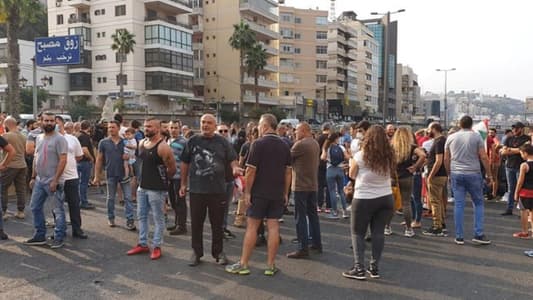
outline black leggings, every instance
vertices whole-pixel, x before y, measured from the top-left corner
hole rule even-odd
[[[384,229],[386,224],[389,220],[393,213],[393,199],[392,195],[387,195],[382,197],[370,199],[360,199],[354,198],[352,202],[351,217],[351,233],[354,258],[355,264],[364,267],[365,237],[368,226],[370,225],[372,241],[372,256],[370,262],[372,266],[377,267],[384,247]]]

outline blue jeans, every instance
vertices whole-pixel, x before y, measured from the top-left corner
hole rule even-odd
[[[87,194],[88,186],[91,174],[92,167],[92,163],[89,161],[80,161],[77,165],[78,174],[80,182],[79,183],[79,192],[80,204],[82,207],[88,205]]]
[[[34,238],[41,240],[46,238],[46,231],[44,211],[43,210],[45,201],[50,197],[56,194],[51,192],[49,183],[44,183],[40,180],[36,178],[32,191],[30,207],[33,215],[33,224],[35,229]],[[56,217],[56,234],[59,234],[58,239],[61,237],[61,241],[64,236],[64,231],[66,231],[66,225],[63,204],[63,200],[59,201],[54,197],[56,199],[56,203],[54,207],[54,213]],[[57,189],[59,190],[63,188],[59,185],[58,185]]]
[[[423,211],[423,206],[421,198],[422,186],[422,175],[419,173],[415,173],[413,176],[413,189],[411,201],[411,207],[413,219],[417,222],[420,222],[421,220],[422,215]]]
[[[484,232],[483,224],[484,222],[483,181],[481,174],[465,174],[451,173],[451,179],[452,189],[454,193],[454,218],[455,222],[456,238],[463,238],[464,210],[466,193],[468,192],[471,196],[474,210],[474,233],[475,237],[483,236]]]
[[[507,210],[512,211],[514,207],[514,203],[516,199],[514,199],[514,196],[518,179],[520,171],[519,169],[506,168],[506,175],[508,186],[508,193]]]
[[[110,220],[115,220],[115,202],[117,187],[120,183],[122,189],[125,206],[125,216],[128,221],[134,221],[134,209],[133,204],[131,200],[131,187],[130,183],[121,183],[119,182],[123,179],[119,177],[107,177],[107,197],[106,202],[107,206],[108,218]]]
[[[331,206],[333,212],[337,211],[337,198],[336,194],[338,193],[340,198],[341,204],[343,209],[346,209],[346,201],[343,189],[344,187],[343,183],[344,179],[344,172],[342,168],[338,167],[330,166],[327,170],[326,176],[328,188],[330,194]]]
[[[165,198],[167,194],[167,191],[153,190],[149,190],[139,187],[137,191],[137,211],[139,223],[139,244],[146,247],[148,243],[148,217],[150,209],[152,210],[153,219],[155,227],[152,242],[153,247],[160,247],[163,242],[163,233],[165,225],[164,208]]]
[[[317,212],[317,193],[314,191],[295,191],[294,193],[297,237],[299,242],[299,250],[308,250],[308,244],[309,234],[312,238],[313,246],[320,248],[322,247],[319,220]]]

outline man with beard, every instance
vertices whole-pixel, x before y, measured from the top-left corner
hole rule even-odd
[[[131,199],[131,187],[130,183],[122,183],[121,180],[125,176],[123,164],[123,160],[128,159],[124,152],[124,144],[123,140],[119,135],[120,124],[116,121],[110,121],[107,128],[108,137],[100,141],[98,148],[98,154],[95,166],[95,173],[94,184],[99,186],[101,168],[105,163],[105,168],[107,183],[107,199],[106,199],[108,218],[108,225],[115,228],[115,200],[117,191],[117,187],[120,183],[123,192],[123,196],[125,204],[125,214],[127,221],[126,226],[128,230],[136,230],[134,222],[134,214],[133,205]]]
[[[167,142],[170,137],[169,128],[169,122],[166,120],[162,120],[161,122],[160,129],[160,133],[161,135]]]
[[[137,193],[137,199],[138,203],[137,212],[139,220],[139,241],[137,245],[126,254],[131,255],[149,252],[148,241],[148,216],[151,208],[155,227],[152,242],[152,250],[150,258],[155,261],[161,257],[161,245],[163,241],[164,222],[165,224],[164,211],[165,198],[168,188],[168,179],[173,177],[176,171],[176,163],[170,148],[160,133],[160,121],[154,118],[147,118],[144,123],[145,134],[146,138],[142,140],[139,146],[139,156],[141,160],[141,179]]]
[[[190,200],[192,247],[194,251],[189,262],[189,266],[196,266],[200,263],[200,259],[203,255],[203,225],[207,212],[211,223],[212,235],[212,255],[218,263],[223,265],[227,264],[227,258],[223,251],[223,225],[225,208],[227,200],[226,195],[226,165],[231,163],[232,172],[234,176],[242,174],[242,169],[238,167],[237,156],[230,143],[223,137],[215,133],[216,127],[216,118],[210,114],[204,114],[201,118],[201,133],[191,137],[181,156],[181,176],[180,197],[184,197],[189,186]]]
[[[176,162],[176,174],[170,179],[169,188],[169,197],[170,203],[175,214],[174,225],[168,228],[170,231],[169,235],[184,235],[187,231],[186,225],[187,215],[187,205],[185,197],[180,197],[179,192],[181,181],[181,162],[180,157],[187,144],[187,140],[181,135],[180,129],[180,122],[177,120],[170,123],[170,131],[171,137],[168,141]]]
[[[42,126],[45,133],[38,136],[36,140],[36,147],[34,165],[30,182],[30,186],[32,189],[31,204],[30,204],[33,216],[33,221],[35,232],[32,238],[23,242],[28,245],[46,245],[46,233],[45,218],[43,210],[44,204],[48,197],[53,197],[58,190],[62,191],[64,182],[60,182],[67,160],[68,145],[66,139],[55,131],[55,115],[52,113],[44,113],[42,119]],[[51,248],[59,248],[63,246],[63,232],[61,228],[66,227],[65,215],[58,213],[56,216],[56,229],[54,235],[55,238],[52,243]],[[59,212],[64,203],[57,200],[54,211]]]

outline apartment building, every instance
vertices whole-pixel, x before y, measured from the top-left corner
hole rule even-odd
[[[398,111],[397,119],[401,121],[411,121],[413,117],[419,115],[419,116],[424,115],[423,104],[420,94],[420,87],[418,81],[418,76],[411,67],[400,64],[398,64],[397,69],[402,71],[401,77],[401,95],[399,103],[400,105]]]
[[[85,99],[101,107],[107,99],[119,99],[119,73],[120,59],[124,60],[124,101],[128,112],[142,112],[160,115],[180,114],[184,111],[178,100],[185,98],[193,101],[193,67],[192,30],[188,23],[188,14],[193,12],[190,0],[47,0],[49,36],[56,36],[77,34],[83,37],[82,64],[69,66],[69,100]],[[122,58],[111,49],[112,40],[111,36],[120,29],[126,29],[135,35],[136,44],[133,52]]]
[[[352,12],[344,12],[340,17],[328,25],[328,45],[327,50],[328,60],[327,69],[328,67],[326,94],[328,105],[328,119],[343,120],[347,121],[356,119],[362,116],[361,104],[357,97],[357,66],[358,32],[351,22],[356,20],[356,15]]]
[[[326,85],[328,72],[327,66],[328,58],[327,50],[328,44],[328,12],[323,10],[301,9],[292,7],[280,6],[280,13],[279,29],[280,33],[279,54],[279,81],[280,103],[291,115],[300,119],[317,118],[317,114],[322,116],[324,111],[324,98],[323,89]]]
[[[263,46],[268,56],[265,68],[260,72],[258,83],[259,102],[262,107],[274,106],[279,104],[278,93],[278,72],[279,68],[278,59],[278,42],[279,38],[278,27],[279,16],[278,7],[278,2],[271,0],[241,0],[237,1],[209,0],[192,0],[192,13],[189,18],[193,31],[194,71],[194,93],[196,97],[203,97],[205,102],[209,104],[216,104],[217,109],[233,111],[237,110],[240,97],[240,67],[239,51],[231,48],[229,40],[234,30],[233,26],[243,20],[255,34],[256,38]],[[255,88],[253,74],[244,74],[244,108],[245,116],[255,106]]]

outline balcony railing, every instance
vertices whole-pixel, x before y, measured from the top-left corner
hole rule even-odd
[[[275,89],[278,88],[278,82],[270,80],[262,79],[258,79],[258,86],[263,87]],[[249,85],[255,85],[255,82],[253,77],[249,77],[244,79],[244,84]]]
[[[260,95],[259,98],[259,102],[260,104],[271,105],[277,105],[279,104],[279,100],[274,98],[263,96]],[[249,103],[255,103],[256,99],[255,95],[244,95],[244,102]]]
[[[277,8],[268,1],[264,0],[240,0],[240,4],[239,6],[241,11],[248,11],[256,15],[261,16],[275,23],[279,21]]]
[[[82,23],[91,24],[91,21],[89,17],[84,17],[78,16],[76,17],[72,17],[68,19],[68,23],[70,24],[77,23]]]
[[[169,18],[165,18],[161,16],[146,16],[145,18],[145,22],[154,21],[161,21],[175,25],[190,29],[192,29],[191,25],[179,22],[177,20]]]
[[[262,35],[263,39],[272,39],[276,40],[279,39],[279,33],[268,28],[264,26],[262,26],[256,23],[251,21],[245,20],[244,22],[249,25],[250,29],[254,31],[260,35]],[[258,38],[262,38],[259,35]]]

